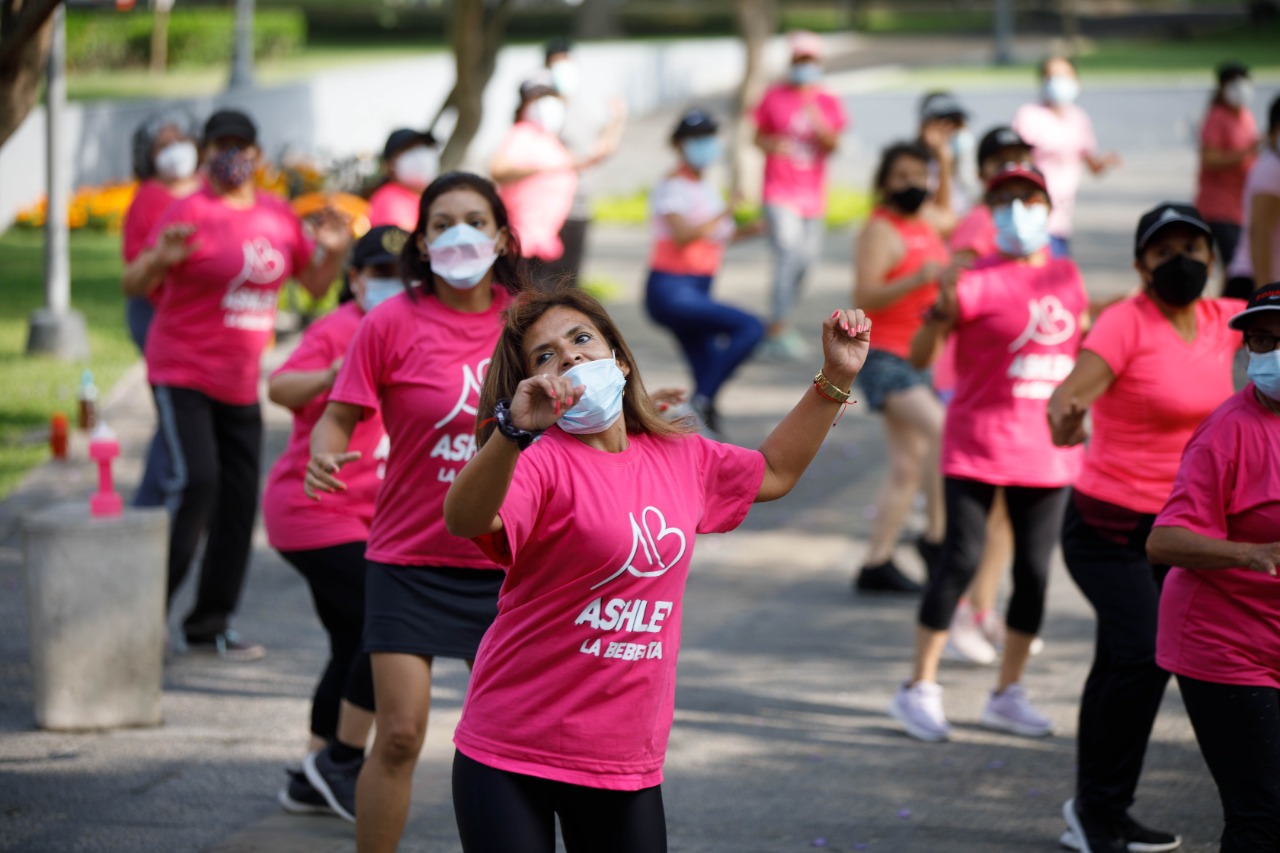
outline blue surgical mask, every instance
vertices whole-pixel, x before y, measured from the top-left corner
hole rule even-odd
[[[465,223],[461,223],[447,229],[427,246],[432,272],[453,288],[463,290],[475,287],[484,277],[496,260],[496,239]]]
[[[578,364],[564,372],[563,376],[571,380],[575,386],[586,386],[582,398],[559,419],[558,424],[564,431],[574,434],[592,434],[601,432],[613,425],[622,415],[623,400],[626,378],[618,366],[615,357],[585,362]]]
[[[789,74],[791,82],[796,85],[810,85],[818,83],[823,77],[822,67],[816,63],[810,62],[804,62],[791,65]]]
[[[1024,257],[1033,254],[1049,243],[1048,225],[1049,207],[1044,204],[1025,205],[1021,200],[1014,200],[1010,205],[997,207],[993,211],[993,220],[997,231],[996,240],[997,247],[1008,256]]]
[[[404,291],[402,282],[396,278],[369,277],[365,281],[364,307],[366,312],[373,310],[376,306]]]
[[[684,158],[688,165],[696,171],[701,172],[713,164],[721,157],[721,147],[719,141],[715,136],[705,135],[685,139],[681,144],[681,148]]]
[[[1280,401],[1280,349],[1264,353],[1250,352],[1247,373],[1248,377],[1262,394],[1274,401]]]
[[[1054,105],[1065,105],[1074,103],[1079,95],[1079,84],[1073,77],[1065,75],[1055,75],[1046,79],[1043,85],[1044,97],[1047,102]]]

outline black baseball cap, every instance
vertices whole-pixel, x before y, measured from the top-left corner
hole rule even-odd
[[[403,248],[409,238],[409,233],[394,225],[385,225],[372,228],[356,241],[351,251],[350,266],[360,268],[398,262]]]
[[[255,123],[246,113],[235,110],[221,110],[212,114],[206,122],[201,142],[206,143],[219,139],[233,137],[246,140],[251,144],[257,144],[257,129]]]
[[[1219,85],[1223,85],[1232,80],[1237,78],[1249,76],[1249,67],[1237,61],[1228,61],[1219,65],[1216,70],[1217,78]]]
[[[388,160],[406,149],[419,144],[435,147],[437,143],[435,137],[428,131],[420,131],[404,128],[400,128],[391,132],[385,144],[383,155],[384,160]]]
[[[950,119],[962,122],[967,120],[968,114],[957,99],[949,92],[934,92],[925,95],[920,104],[920,120],[924,122],[939,119]]]
[[[1157,234],[1166,227],[1179,223],[1188,225],[1204,233],[1211,243],[1213,238],[1212,231],[1200,213],[1194,206],[1184,203],[1164,202],[1143,214],[1139,220],[1135,235],[1134,248],[1135,257],[1139,256]]]
[[[692,137],[716,134],[719,128],[718,123],[713,115],[701,108],[691,108],[684,113],[671,135],[672,142]]]
[[[1233,316],[1229,321],[1229,327],[1236,330],[1244,330],[1253,322],[1245,318],[1265,312],[1280,311],[1280,280],[1258,288],[1251,296],[1244,311]]]
[[[519,96],[523,104],[548,95],[557,96],[558,92],[549,73],[545,71],[539,71],[523,81],[519,88]]]
[[[977,163],[979,167],[990,157],[994,155],[1003,148],[1014,147],[1020,147],[1025,148],[1029,151],[1032,147],[1011,126],[997,126],[986,133],[981,139],[977,148]]]

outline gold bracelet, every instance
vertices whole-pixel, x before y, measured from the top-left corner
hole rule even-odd
[[[842,405],[848,404],[852,391],[845,391],[840,389],[831,382],[820,369],[814,377],[813,384],[818,393],[825,398]]]

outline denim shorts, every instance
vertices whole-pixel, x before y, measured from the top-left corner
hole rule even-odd
[[[928,370],[918,370],[903,358],[883,350],[873,349],[869,350],[864,364],[857,377],[857,382],[862,388],[868,405],[875,411],[883,411],[885,402],[889,395],[907,390],[917,385],[932,386]]]

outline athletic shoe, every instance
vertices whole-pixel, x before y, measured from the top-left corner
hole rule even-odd
[[[760,360],[769,363],[797,363],[807,361],[810,357],[810,347],[795,330],[789,330],[779,335],[765,339],[759,343],[754,351],[753,355]]]
[[[930,742],[940,742],[948,739],[950,728],[942,707],[942,688],[936,683],[921,681],[913,685],[904,684],[897,692],[889,708],[889,714],[902,724],[909,735],[919,740]]]
[[[322,795],[310,783],[301,769],[285,769],[290,781],[278,791],[277,800],[285,811],[295,814],[333,814]]]
[[[325,748],[307,755],[303,763],[303,768],[308,780],[322,796],[330,808],[348,822],[355,823],[356,784],[364,759],[363,755],[345,763],[334,762],[329,750]]]
[[[1031,703],[1020,684],[1009,685],[1002,693],[997,694],[993,692],[982,714],[981,724],[988,728],[1029,737],[1042,737],[1053,733],[1052,721],[1039,712]]]
[[[187,639],[188,651],[194,653],[215,654],[219,657],[232,662],[252,662],[265,657],[267,652],[263,645],[246,641],[235,631],[229,629],[208,639]]]
[[[1069,827],[1059,839],[1059,844],[1066,849],[1091,853],[1095,850],[1109,850],[1107,846],[1098,845],[1110,844],[1116,849],[1125,850],[1129,853],[1164,853],[1178,849],[1182,843],[1180,837],[1171,833],[1145,827],[1125,813],[1118,820],[1118,825],[1109,832],[1101,828],[1100,840],[1087,848],[1082,844],[1078,830],[1070,827],[1071,819],[1067,818]],[[1064,818],[1069,810],[1074,811],[1074,800],[1068,800],[1064,807]],[[1076,812],[1076,818],[1083,828],[1088,818]],[[1119,842],[1112,840],[1117,833],[1119,837]],[[1116,843],[1124,845],[1116,847]]]
[[[907,576],[891,561],[874,566],[864,566],[856,577],[854,584],[856,590],[860,592],[885,593],[921,593],[923,586]]]
[[[998,656],[996,651],[974,618],[974,612],[967,602],[962,601],[953,616],[943,654],[947,659],[963,663],[978,665],[989,665],[995,662]]]

